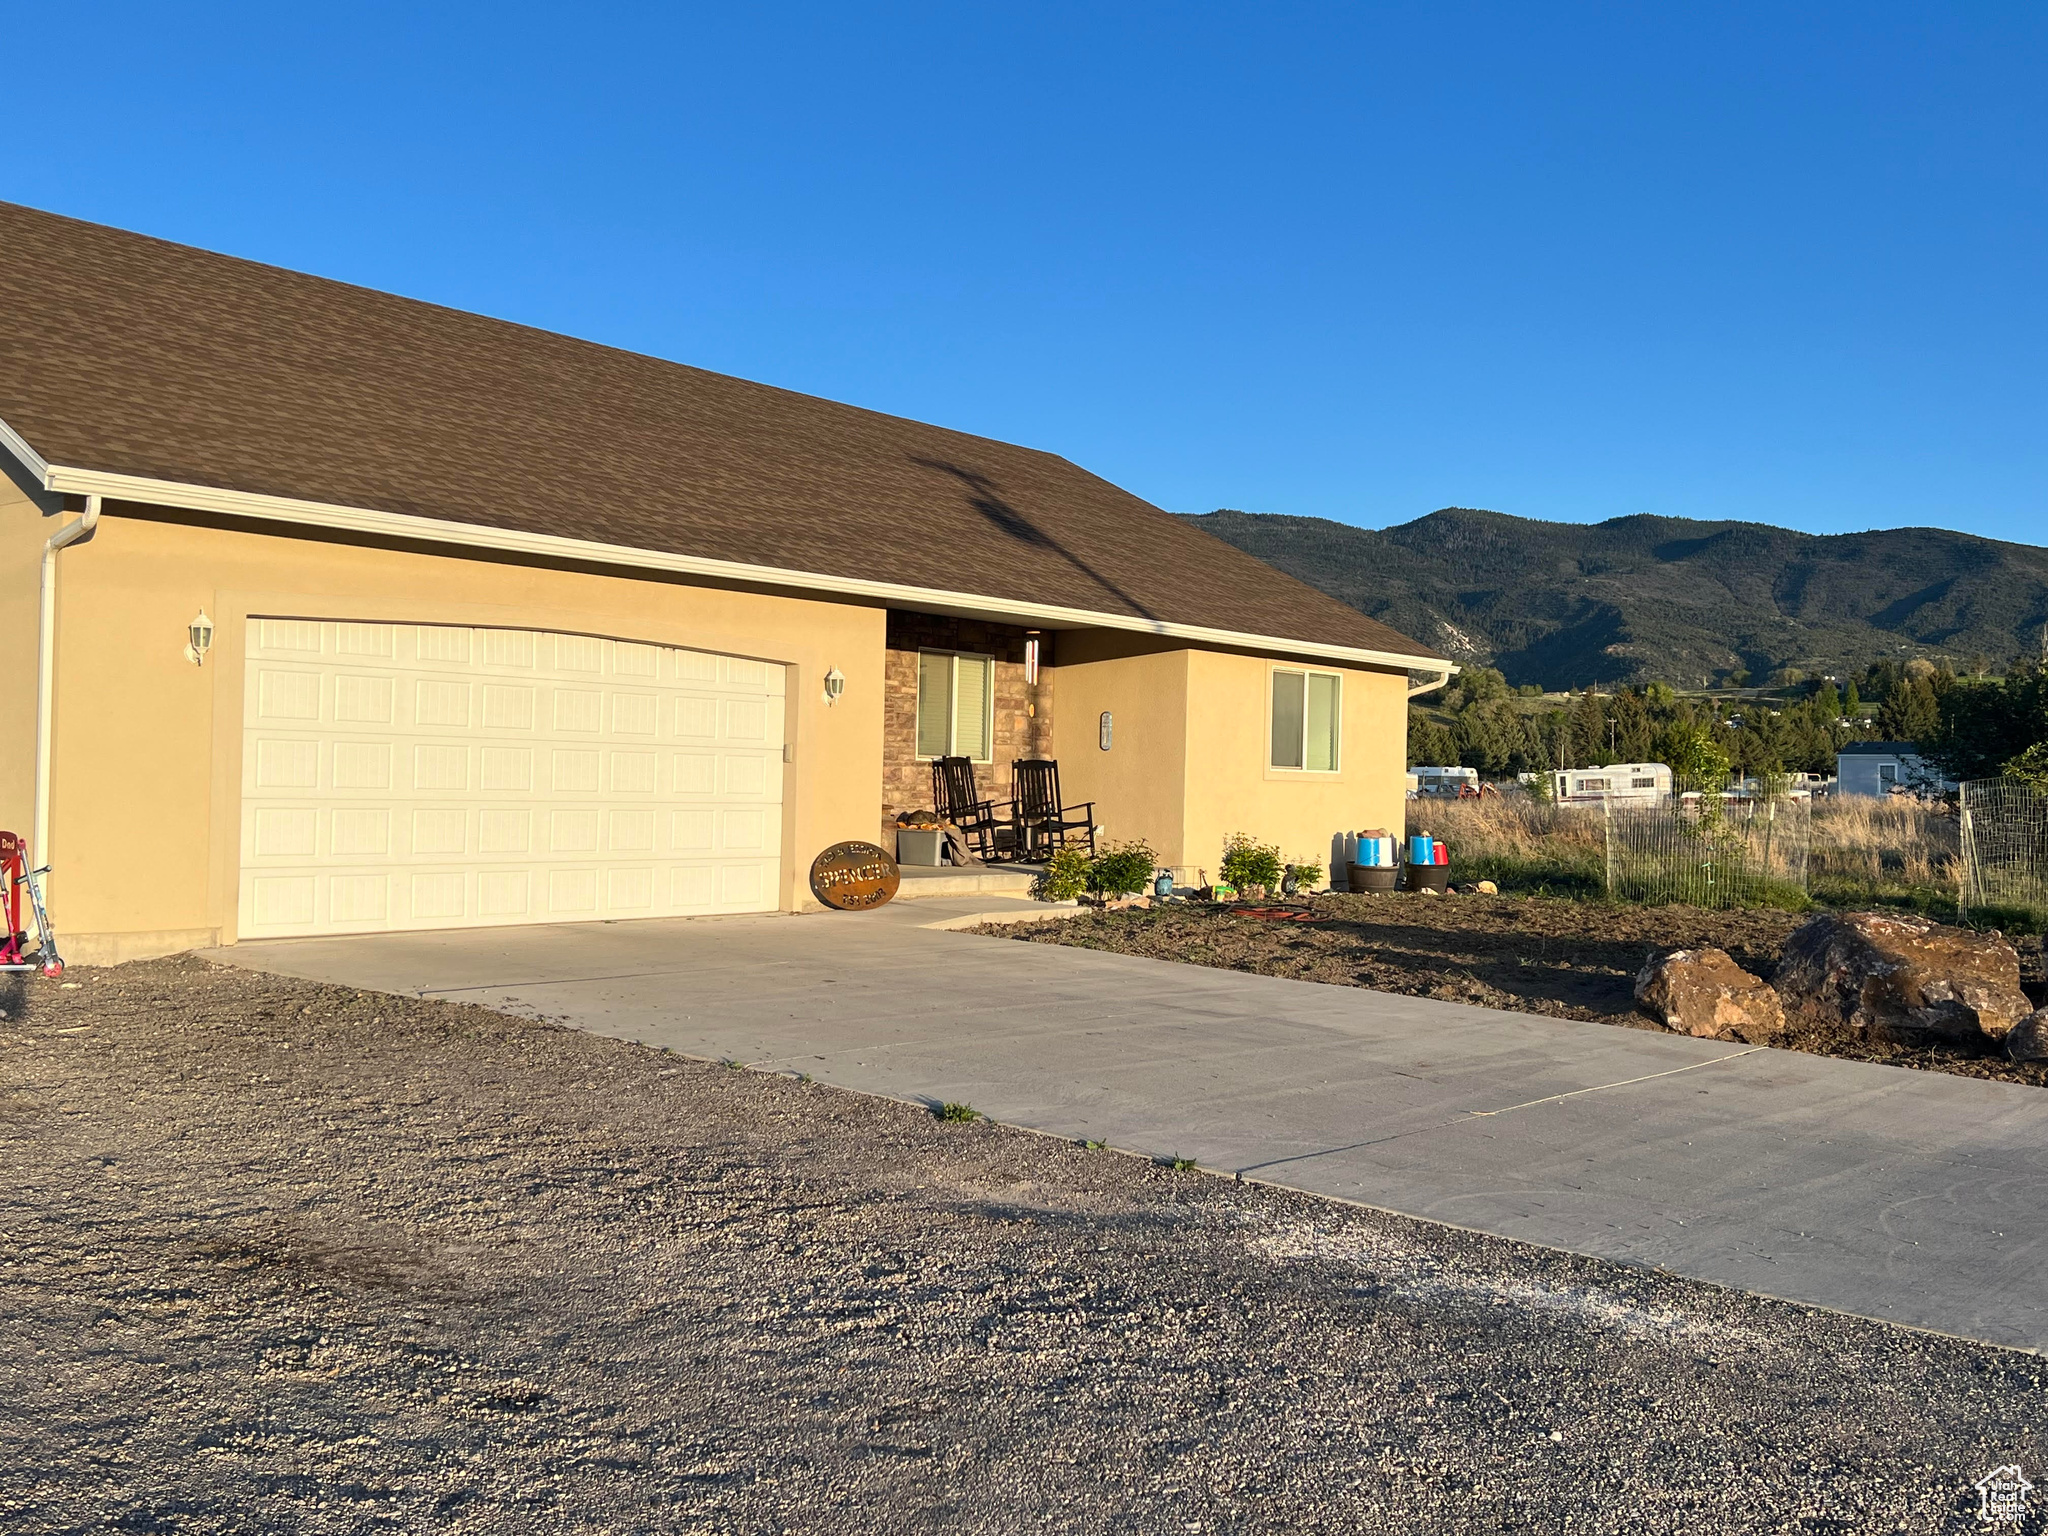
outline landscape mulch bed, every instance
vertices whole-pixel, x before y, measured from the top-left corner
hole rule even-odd
[[[1779,1532],[1976,1529],[1974,1481],[1995,1465],[2048,1457],[2048,1369],[2040,1359],[1143,1161],[759,1071],[737,1070],[476,1007],[319,985],[185,960],[150,961],[0,993],[0,1529],[13,1536],[95,1532],[216,1533],[940,1533]]]
[[[1664,1027],[1636,1010],[1633,981],[1647,958],[1663,950],[1709,946],[1725,949],[1745,969],[1769,979],[1787,938],[1805,916],[1773,910],[1719,911],[1496,896],[1395,895],[1326,895],[1285,910],[1186,904],[1102,912],[1030,924],[989,925],[977,931],[1027,942],[1058,944],[1659,1031]],[[2013,1063],[2004,1057],[1944,1046],[1908,1047],[1866,1041],[1845,1031],[1801,1023],[1773,1044],[1820,1054],[2048,1086],[2048,1063]],[[2016,939],[2024,983],[2037,1004],[2048,1000],[2041,938]]]

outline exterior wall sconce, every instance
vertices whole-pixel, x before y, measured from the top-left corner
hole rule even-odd
[[[823,680],[824,697],[828,707],[836,702],[844,692],[846,680],[840,671],[835,668],[827,672]]]
[[[1113,733],[1113,716],[1111,711],[1105,711],[1100,714],[1099,725],[1099,749],[1106,752],[1112,749]]]
[[[183,651],[184,658],[196,666],[202,666],[206,655],[210,648],[214,632],[213,623],[202,608],[193,620],[187,626],[188,642]]]
[[[1027,631],[1025,646],[1025,680],[1028,686],[1036,686],[1039,679],[1040,645],[1039,632],[1035,630]]]

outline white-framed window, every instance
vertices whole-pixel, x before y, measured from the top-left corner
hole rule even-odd
[[[1339,674],[1277,667],[1271,672],[1271,730],[1269,763],[1272,768],[1334,773],[1340,769],[1341,707],[1341,678]]]
[[[917,755],[924,759],[961,755],[981,764],[993,761],[993,704],[994,658],[975,654],[923,651],[919,655],[916,736]]]

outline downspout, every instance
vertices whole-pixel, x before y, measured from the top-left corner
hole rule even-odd
[[[46,542],[41,556],[37,700],[34,826],[30,857],[37,868],[50,866],[51,791],[56,631],[57,557],[60,550],[92,537],[101,513],[102,496],[88,494],[82,516],[60,527]]]
[[[1461,669],[1447,665],[1440,673],[1420,683],[1416,683],[1411,679],[1408,684],[1407,697],[1413,699],[1421,694],[1431,692],[1443,687],[1449,682],[1451,676]]]

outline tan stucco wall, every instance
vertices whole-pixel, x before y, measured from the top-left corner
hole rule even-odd
[[[1056,685],[1060,704],[1053,737],[1064,799],[1072,803],[1092,801],[1105,838],[1114,843],[1143,838],[1166,863],[1180,863],[1184,840],[1189,651],[1090,656],[1097,648],[1063,635]],[[1105,710],[1114,718],[1111,750],[1100,750],[1099,721]]]
[[[0,661],[8,679],[3,695],[9,716],[5,728],[0,730],[0,828],[32,837],[39,572],[41,546],[55,526],[8,476],[0,474]]]
[[[1209,652],[1190,652],[1188,793],[1185,821],[1186,862],[1207,866],[1214,875],[1226,836],[1241,830],[1261,842],[1276,844],[1290,863],[1308,857],[1330,866],[1334,839],[1343,832],[1382,826],[1399,835],[1405,810],[1406,675],[1310,665],[1342,675],[1340,767],[1334,774],[1269,768],[1269,676],[1276,663],[1261,657]]]
[[[1158,649],[1126,636],[1062,636],[1057,744],[1066,798],[1097,801],[1097,816],[1110,840],[1143,837],[1166,863],[1217,876],[1224,838],[1239,830],[1280,848],[1288,859],[1314,858],[1328,866],[1341,833],[1380,825],[1399,833],[1405,809],[1406,675],[1314,665],[1343,675],[1340,770],[1334,773],[1309,773],[1268,768],[1270,672],[1277,662],[1252,654]],[[1112,750],[1102,753],[1097,738],[1099,715],[1114,712]]]
[[[560,629],[736,654],[788,665],[790,764],[785,772],[782,907],[809,907],[808,862],[834,840],[874,837],[881,766],[885,613],[880,609],[638,579],[628,575],[554,569],[109,514],[91,543],[65,555],[59,622],[58,718],[54,764],[52,916],[69,959],[102,962],[233,938],[237,894],[243,638],[249,614]],[[203,605],[218,628],[203,669],[182,659],[185,625]],[[843,698],[827,707],[821,677],[835,665],[848,679]]]

